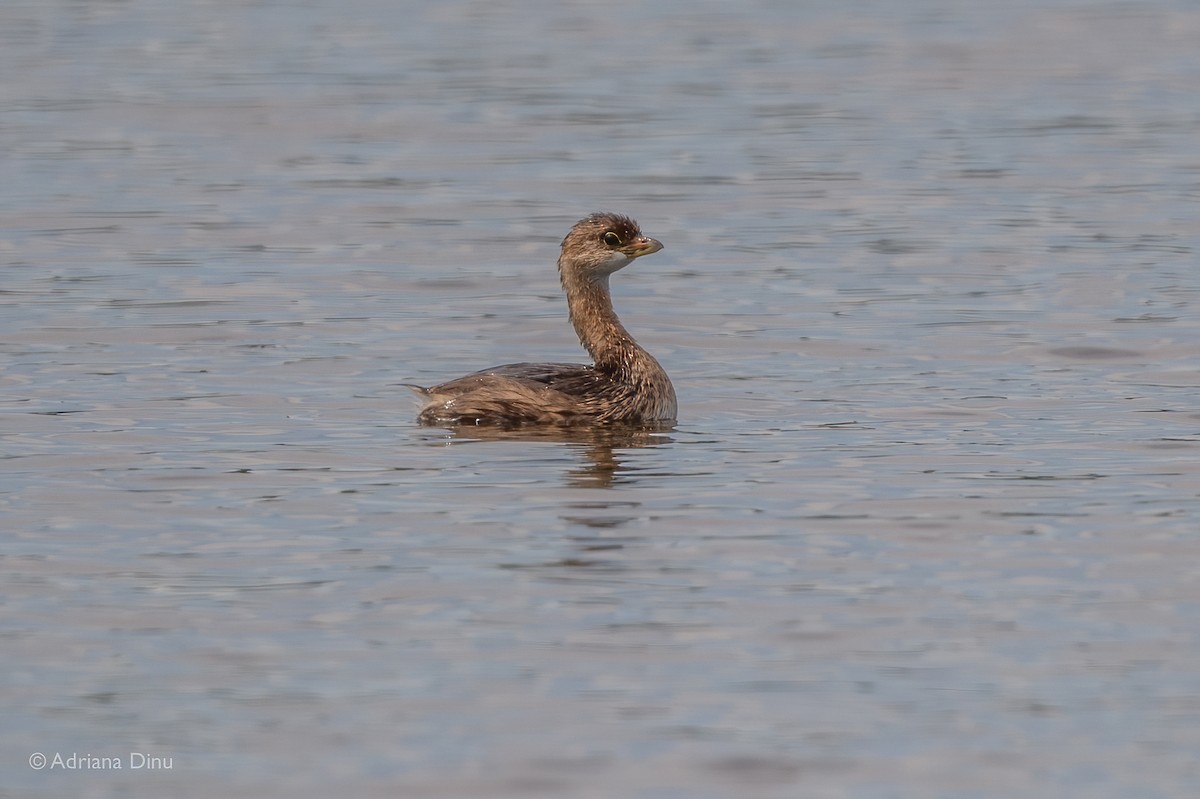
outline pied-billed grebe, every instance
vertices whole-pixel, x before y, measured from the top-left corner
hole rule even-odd
[[[670,423],[676,418],[677,400],[669,377],[657,361],[633,339],[613,311],[608,277],[637,258],[661,250],[661,242],[643,235],[634,219],[614,213],[595,213],[577,223],[564,238],[558,263],[562,286],[567,298],[570,319],[580,340],[594,360],[594,364],[530,363],[507,364],[478,372],[429,388],[410,386],[427,400],[417,419],[426,425],[495,425],[512,426],[534,424],[571,425],[606,423],[641,425]]]

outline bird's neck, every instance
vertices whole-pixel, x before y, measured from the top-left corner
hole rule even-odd
[[[650,357],[623,326],[613,308],[607,275],[588,278],[564,274],[563,285],[567,298],[571,322],[582,344],[592,357],[598,370],[620,373],[627,373],[638,363]]]

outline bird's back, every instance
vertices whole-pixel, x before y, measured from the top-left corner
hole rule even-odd
[[[570,424],[591,415],[591,396],[595,393],[596,375],[593,367],[580,364],[546,363],[516,363],[493,367],[421,391],[428,400],[417,417],[423,424]]]

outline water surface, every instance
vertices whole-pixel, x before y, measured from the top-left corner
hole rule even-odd
[[[1196,255],[1200,242],[1200,13],[1188,3],[870,2],[811,9],[772,3],[587,3],[71,2],[16,0],[0,7],[0,304],[0,538],[3,796],[107,796],[786,797],[1191,797],[1200,793],[1200,429]],[[497,362],[579,359],[552,268],[561,236],[576,219],[599,208],[628,212],[667,247],[613,279],[622,318],[673,375],[682,405],[677,429],[648,436],[515,436],[418,428],[404,381],[431,383]],[[31,769],[35,752],[121,757],[126,769]],[[129,770],[131,752],[171,758],[171,769]]]

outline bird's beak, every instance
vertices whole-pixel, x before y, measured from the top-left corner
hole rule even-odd
[[[632,259],[657,252],[663,248],[662,243],[655,239],[643,236],[634,239],[625,249],[625,251]]]

